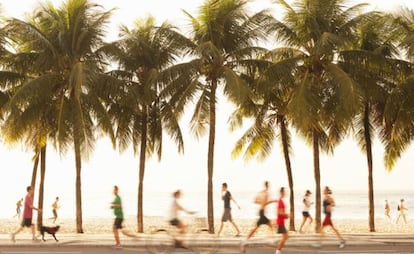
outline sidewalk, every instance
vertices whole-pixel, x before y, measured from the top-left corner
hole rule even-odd
[[[57,234],[56,236],[59,242],[55,242],[52,236],[45,234],[46,243],[41,240],[32,242],[30,233],[22,233],[16,236],[16,243],[12,242],[9,234],[0,234],[0,247],[19,246],[42,246],[47,245],[56,246],[91,247],[102,246],[113,246],[114,239],[112,234],[90,234],[86,233],[82,234]],[[414,234],[388,234],[374,233],[372,234],[343,234],[346,240],[348,245],[373,244],[371,245],[396,244],[400,245],[414,242]],[[245,237],[222,236],[218,238],[212,235],[193,235],[191,238],[185,239],[195,245],[209,243],[214,243],[223,246],[239,248],[241,242]],[[301,234],[291,233],[286,246],[309,246],[319,240],[319,235],[315,234]],[[126,237],[121,234],[121,241],[123,246],[137,247],[146,245],[154,241],[154,236],[149,234],[140,234],[137,239]],[[248,241],[248,245],[268,245],[275,244],[280,238],[277,234],[272,237],[253,237]],[[332,235],[328,234],[323,241],[323,245],[338,245],[338,240]]]

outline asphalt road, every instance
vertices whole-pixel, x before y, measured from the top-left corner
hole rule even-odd
[[[288,246],[283,250],[283,254],[322,254],[326,253],[333,254],[347,254],[351,253],[364,254],[414,254],[414,243],[407,243],[400,245],[371,245],[363,245],[365,244],[347,246],[345,249],[339,249],[333,245],[316,248],[309,246]],[[121,253],[128,254],[132,253],[141,254],[150,254],[151,252],[144,248],[139,248],[125,247],[120,250],[109,247],[95,247],[91,246],[81,247],[63,246],[57,247],[47,246],[17,247],[0,247],[0,254],[98,254]],[[274,248],[269,246],[253,246],[247,248],[245,254],[274,254]],[[233,254],[240,253],[239,249],[235,246],[229,246],[218,249],[215,253],[220,254]],[[194,254],[208,253],[213,254],[213,252],[204,252],[196,250],[173,249],[171,252],[166,252],[165,254],[169,253],[174,254],[185,254],[196,253]]]

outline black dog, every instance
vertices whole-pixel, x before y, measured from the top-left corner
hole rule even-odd
[[[56,241],[57,243],[58,241],[58,240],[55,235],[59,229],[61,227],[58,225],[54,227],[41,226],[40,229],[40,233],[42,236],[42,240],[45,241],[44,236],[45,232],[52,235]]]

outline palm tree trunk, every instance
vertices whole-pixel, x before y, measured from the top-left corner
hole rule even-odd
[[[313,147],[314,167],[315,189],[315,232],[320,232],[321,226],[321,200],[320,171],[319,150],[319,135],[317,131],[318,130],[313,130]]]
[[[208,230],[210,234],[214,234],[214,215],[213,192],[213,184],[212,180],[213,178],[214,156],[215,133],[216,127],[216,96],[217,80],[213,80],[211,83],[210,105],[210,130],[209,135],[208,158],[208,192],[207,196],[208,204]]]
[[[294,194],[294,189],[293,178],[289,153],[289,146],[288,142],[289,139],[287,131],[287,128],[284,116],[278,116],[278,121],[280,125],[282,144],[286,168],[288,178],[290,193],[289,202],[290,200],[290,209],[289,230],[292,231],[296,231],[295,228],[295,215]]]
[[[82,202],[81,181],[81,153],[79,141],[75,134],[74,143],[75,153],[76,173],[76,221],[76,225],[77,233],[83,233],[83,228],[82,223],[83,225],[82,218]]]
[[[147,116],[144,116],[143,119],[141,129],[141,141],[140,152],[139,173],[138,195],[137,214],[137,226],[138,232],[142,233],[143,231],[143,186],[145,169],[146,157],[147,132]]]
[[[42,147],[41,146],[40,159],[40,163],[41,167],[40,174],[39,195],[38,200],[38,209],[42,210],[43,211],[44,195],[44,184],[46,168],[46,145]],[[42,212],[38,212],[37,219],[37,227],[40,228],[43,224],[43,212]]]
[[[375,219],[374,198],[374,188],[373,177],[372,146],[372,142],[370,133],[370,129],[369,122],[370,124],[369,113],[369,106],[367,102],[365,106],[364,117],[364,135],[366,147],[366,152],[368,167],[368,186],[369,208],[369,226],[370,232],[375,232]]]
[[[39,155],[37,147],[35,151],[36,155],[35,153],[35,158],[33,166],[32,174],[31,185],[34,191],[35,189],[36,182],[37,176],[37,172],[39,161]]]

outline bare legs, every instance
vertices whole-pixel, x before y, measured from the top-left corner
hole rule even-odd
[[[238,227],[234,221],[232,220],[230,220],[231,223],[236,231],[236,236],[239,236],[240,235],[240,231]],[[224,222],[222,221],[219,228],[217,235],[220,236],[221,233],[224,225]]]
[[[280,251],[284,246],[289,237],[288,234],[289,233],[284,233],[283,232],[282,237],[279,242],[276,249]]]
[[[303,218],[302,222],[300,226],[299,232],[301,233],[303,232],[303,228],[307,220],[309,220],[308,226],[309,225],[313,223],[313,218],[310,216],[303,216]]]

